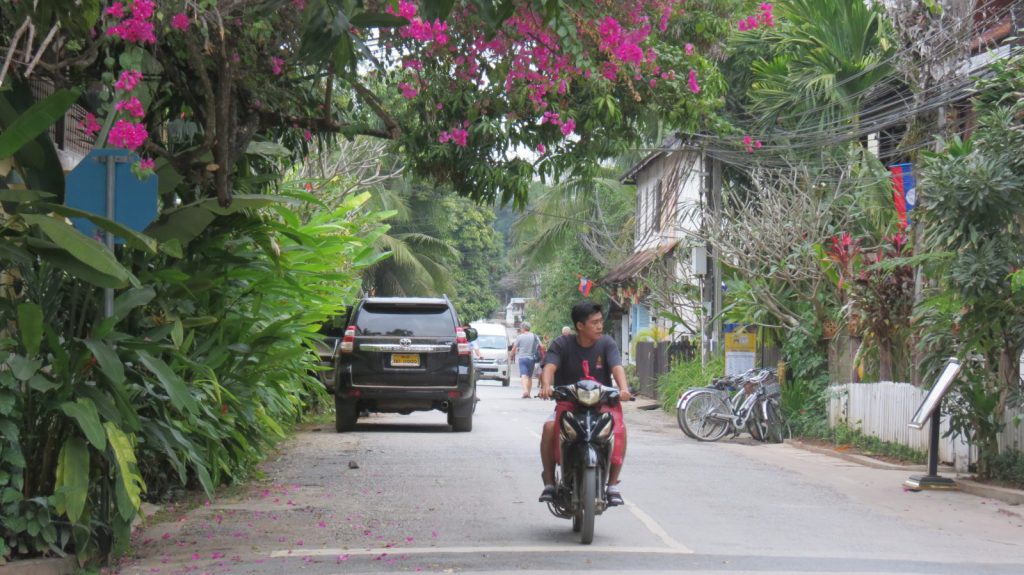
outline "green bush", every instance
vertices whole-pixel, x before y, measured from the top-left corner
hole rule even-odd
[[[663,374],[658,378],[657,385],[663,408],[667,411],[673,411],[681,394],[691,388],[708,386],[714,378],[723,377],[725,370],[725,361],[723,356],[719,355],[712,358],[703,367],[699,360],[677,362],[668,373]]]
[[[996,480],[1006,482],[1014,487],[1024,489],[1024,452],[1017,450],[1008,450],[993,456],[990,460],[990,467],[991,477]]]
[[[84,565],[127,549],[131,525],[143,500],[160,498],[172,485],[202,487],[211,497],[216,486],[243,478],[290,426],[326,394],[310,372],[316,361],[311,349],[321,323],[355,298],[359,284],[358,269],[374,261],[372,242],[383,230],[378,215],[361,210],[366,195],[350,197],[335,210],[325,212],[304,223],[289,209],[279,204],[275,214],[241,213],[221,218],[184,248],[163,239],[163,251],[123,250],[122,257],[134,286],[117,291],[112,318],[103,319],[101,290],[84,279],[98,276],[48,252],[28,251],[42,243],[34,229],[8,235],[7,251],[17,256],[2,271],[21,280],[22,290],[0,299],[0,325],[15,327],[0,336],[0,564],[13,555],[74,552]],[[32,219],[60,238],[78,234],[61,220]],[[94,244],[83,237],[76,242],[91,248]]]
[[[864,434],[860,431],[841,424],[835,428],[824,438],[838,445],[852,445],[867,455],[877,455],[894,458],[907,463],[924,464],[927,460],[927,453],[896,443],[884,441],[876,437]]]
[[[783,344],[783,352],[786,362],[781,402],[783,414],[794,437],[821,437],[829,432],[827,413],[829,386],[827,363],[827,353],[824,347],[818,322],[809,319],[804,325],[809,326],[809,331],[795,330],[787,332]]]

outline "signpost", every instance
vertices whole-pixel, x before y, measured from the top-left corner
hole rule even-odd
[[[66,177],[65,205],[108,218],[136,231],[141,231],[153,221],[157,214],[157,193],[158,179],[154,174],[142,181],[131,171],[131,164],[139,160],[138,156],[128,149],[93,149]],[[73,218],[72,223],[82,234],[99,240],[101,233],[95,224],[84,218]],[[104,317],[110,317],[113,313],[113,289],[105,288]],[[115,243],[124,243],[124,240],[108,232],[103,234],[106,246],[113,252]]]
[[[904,483],[904,487],[912,491],[925,490],[953,490],[958,489],[956,482],[950,479],[938,475],[939,440],[940,408],[942,398],[947,393],[960,370],[961,365],[958,359],[950,358],[938,380],[927,395],[909,423],[909,427],[920,430],[929,419],[931,420],[927,475],[912,476]]]

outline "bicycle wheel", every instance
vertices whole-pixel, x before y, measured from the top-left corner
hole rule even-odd
[[[727,434],[731,428],[732,411],[728,403],[718,393],[708,392],[709,393],[695,395],[690,401],[687,407],[687,413],[682,420],[689,431],[689,435],[697,440],[711,442],[719,440]]]
[[[765,410],[765,441],[772,443],[782,443],[784,438],[784,424],[778,404],[773,398],[766,401],[764,408]]]
[[[717,391],[706,389],[694,389],[687,392],[683,397],[677,410],[677,422],[681,430],[690,438],[698,439],[692,430],[698,426],[705,412],[713,405],[713,398],[717,395]]]

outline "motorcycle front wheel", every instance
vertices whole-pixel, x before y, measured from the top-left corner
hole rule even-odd
[[[597,471],[595,468],[589,467],[583,470],[581,481],[582,485],[581,494],[581,508],[578,513],[581,517],[581,527],[580,534],[582,544],[589,544],[593,541],[595,519],[596,515],[597,484],[598,480]]]

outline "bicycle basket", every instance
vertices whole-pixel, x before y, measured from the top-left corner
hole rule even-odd
[[[772,382],[764,385],[764,392],[767,397],[772,397],[776,398],[781,396],[781,385],[777,382]]]

